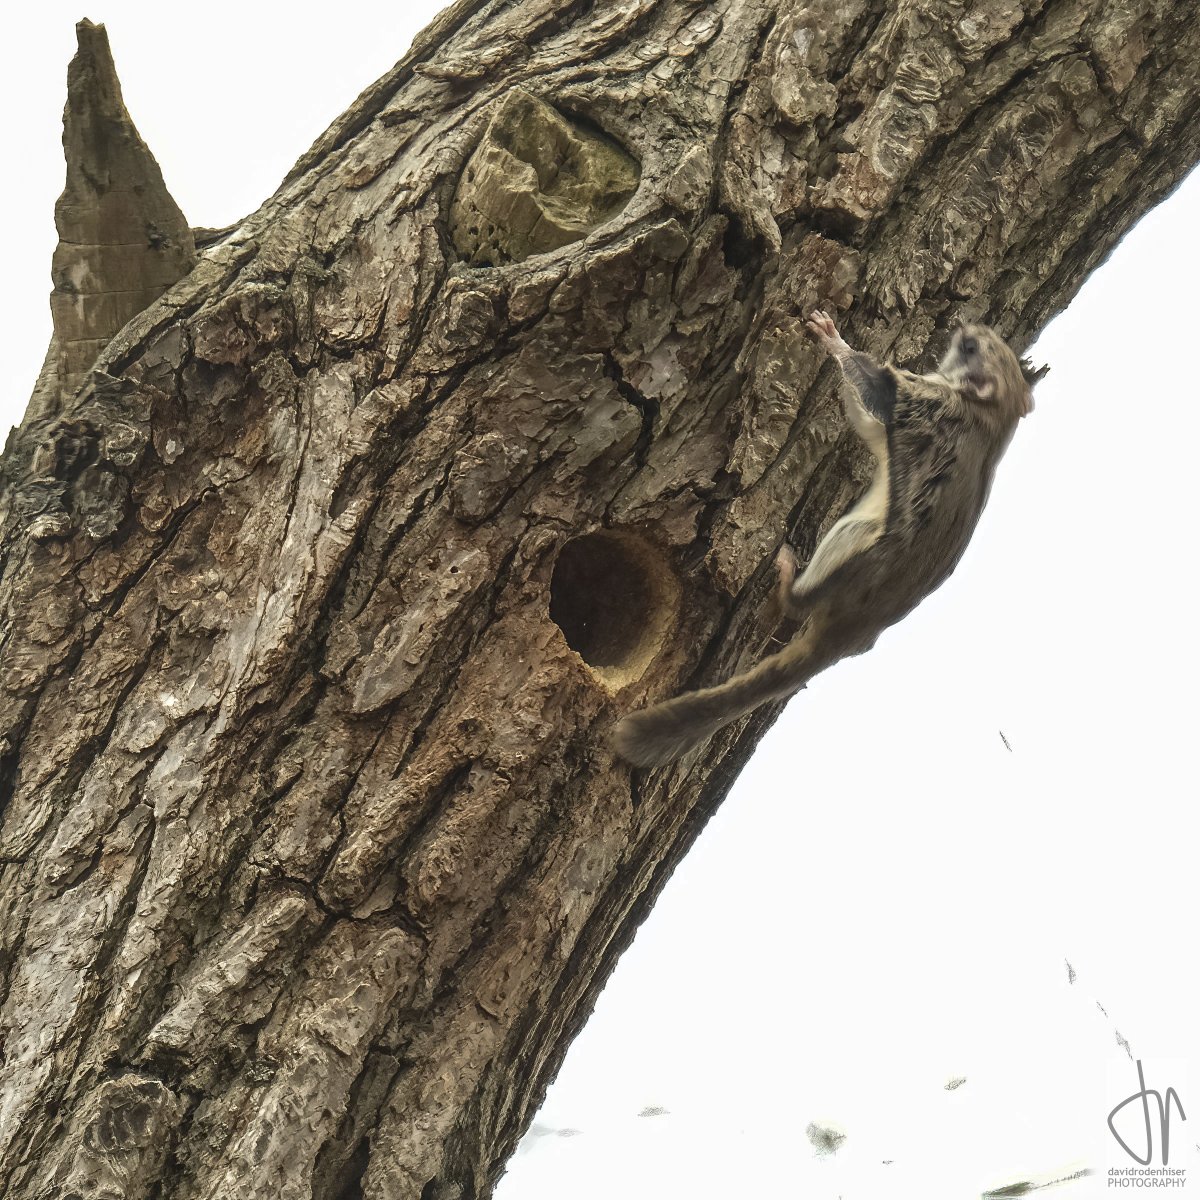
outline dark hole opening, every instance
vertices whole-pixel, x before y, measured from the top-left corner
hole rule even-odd
[[[723,236],[723,254],[728,266],[736,270],[753,265],[761,247],[760,240],[750,232],[742,221],[730,214]]]
[[[351,1155],[342,1168],[340,1177],[333,1186],[337,1189],[331,1193],[337,1200],[363,1200],[362,1181],[368,1165],[370,1148],[368,1139],[364,1137],[359,1141]]]
[[[550,615],[562,631],[569,646],[594,668],[624,667],[641,656],[658,623],[661,589],[657,584],[645,548],[633,539],[606,533],[595,533],[573,540],[561,549],[551,581]]]

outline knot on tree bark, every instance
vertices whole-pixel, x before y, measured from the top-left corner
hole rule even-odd
[[[481,142],[468,160],[450,211],[450,229],[457,253],[475,266],[493,266],[526,259],[576,241],[617,214],[635,192],[641,175],[638,163],[614,141],[523,90],[515,88],[500,104]]]

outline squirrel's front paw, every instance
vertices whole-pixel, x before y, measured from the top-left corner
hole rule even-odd
[[[806,319],[806,326],[828,352],[833,353],[849,348],[840,334],[832,317],[823,310],[816,310]]]

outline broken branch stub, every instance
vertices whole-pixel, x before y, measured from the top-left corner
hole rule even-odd
[[[63,139],[67,170],[65,187],[54,208],[59,240],[53,259],[54,288],[51,300],[57,356],[58,393],[65,399],[75,394],[100,352],[128,321],[138,314],[193,268],[196,256],[193,238],[184,215],[167,190],[158,163],[138,132],[124,104],[105,28],[85,20],[76,25],[78,49],[69,67]]]

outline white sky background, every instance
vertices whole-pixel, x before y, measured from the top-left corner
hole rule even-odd
[[[1200,1071],[1196,782],[1196,448],[1199,443],[1195,280],[1200,276],[1200,176],[1140,224],[1034,349],[1053,368],[1004,462],[980,529],[954,578],[866,656],[839,665],[795,699],[671,883],[611,981],[497,1194],[500,1200],[777,1196],[959,1198],[1031,1177],[1052,1177],[1101,1158],[1106,1112],[1137,1085],[1109,1094],[1105,1083],[1118,1029],[1142,1059],[1177,1059],[1147,1085],[1176,1088],[1192,1122],[1174,1127],[1172,1165],[1187,1165],[1200,1195]],[[328,122],[398,58],[440,5],[352,0],[317,8],[218,1],[199,7],[112,0],[89,11],[57,1],[16,7],[6,18],[8,65],[0,80],[10,165],[3,201],[7,273],[0,312],[7,385],[0,396],[0,431],[19,420],[47,346],[54,201],[62,186],[61,113],[76,18],[107,23],[128,107],[192,225],[222,226],[255,209]],[[848,1137],[834,1157],[816,1158],[803,1133],[812,1120],[836,1123]],[[1101,1176],[1044,1193],[1069,1200],[1106,1194]],[[1182,1082],[1189,1059],[1197,1091]]]

